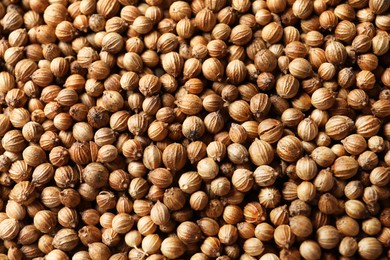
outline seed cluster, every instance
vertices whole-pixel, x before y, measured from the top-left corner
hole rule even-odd
[[[175,259],[207,260],[386,259],[390,258],[390,0],[202,0],[184,1],[160,0],[0,0],[0,259],[63,260],[152,260]]]

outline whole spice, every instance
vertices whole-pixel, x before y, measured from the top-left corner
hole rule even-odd
[[[269,164],[273,159],[274,153],[272,148],[271,145],[264,141],[257,139],[256,139],[249,148],[248,151],[251,159],[254,164],[258,166],[266,164]]]
[[[182,255],[184,254],[185,250],[184,245],[179,238],[175,237],[168,237],[162,241],[160,249],[163,255],[169,258],[174,259],[178,258]]]
[[[318,259],[321,257],[321,248],[317,242],[312,240],[306,240],[300,245],[299,252],[301,255],[301,256],[305,258]]]
[[[326,225],[319,228],[316,233],[316,238],[318,243],[321,247],[325,249],[329,249],[333,248],[337,246],[340,240],[340,237],[338,232],[336,228],[332,226]]]
[[[368,258],[375,258],[381,255],[383,250],[382,246],[378,240],[376,238],[372,237],[362,238],[358,243],[358,252],[361,257]]]
[[[293,136],[289,135],[280,139],[277,144],[277,148],[276,151],[279,157],[284,160],[289,162],[293,162],[298,160],[300,158],[303,151],[302,144],[300,140]]]
[[[390,156],[388,151],[390,103],[389,36],[389,0],[248,0],[216,1],[212,0],[176,1],[148,0],[139,2],[130,0],[66,1],[29,0],[25,1],[5,0],[0,3],[2,38],[0,44],[1,71],[0,76],[0,216],[1,258],[18,259],[219,259],[341,259],[348,258],[383,259],[387,257],[389,217],[387,208]]]

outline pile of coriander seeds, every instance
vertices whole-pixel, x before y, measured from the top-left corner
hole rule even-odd
[[[0,0],[0,259],[19,260],[166,260],[170,259],[195,260],[275,260],[390,259],[390,0],[192,0]]]

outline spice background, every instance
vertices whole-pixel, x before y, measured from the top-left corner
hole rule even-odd
[[[164,260],[168,259],[217,260],[378,259],[390,259],[390,0],[196,0],[190,1],[154,0],[0,0],[0,259],[68,260]]]

